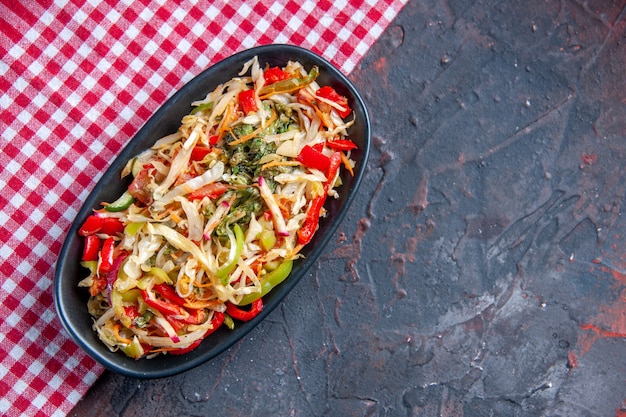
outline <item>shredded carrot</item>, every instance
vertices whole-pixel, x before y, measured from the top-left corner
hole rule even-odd
[[[167,210],[162,211],[164,212],[158,212],[153,215],[156,220],[161,220],[168,214]]]
[[[115,324],[113,331],[115,338],[120,342],[126,344],[131,344],[132,342],[132,340],[125,338],[119,334],[119,329],[120,331],[121,325],[119,324]]]
[[[230,128],[230,124],[232,117],[235,113],[234,110],[234,106],[229,103],[226,108],[224,116],[218,127],[217,132],[218,139],[222,139],[224,135]]]
[[[301,251],[304,246],[303,244],[297,244],[285,259],[288,259],[295,258],[297,254]]]
[[[180,223],[182,220],[182,218],[176,213],[172,211],[172,212],[168,213],[170,214],[170,216],[175,223]]]
[[[351,175],[352,176],[354,176],[354,172],[350,161],[347,157],[344,152],[341,152],[341,159],[344,165],[348,171]]]
[[[229,146],[233,146],[238,145],[247,141],[255,137],[256,136],[266,128],[262,126],[259,127],[259,128],[254,131],[235,140],[229,143]],[[266,126],[270,125],[272,123],[276,120],[277,116],[276,112],[272,112],[272,114],[270,117],[266,122]]]
[[[317,115],[320,119],[325,127],[331,129],[333,125],[333,124],[329,116],[329,113],[325,112],[322,112],[318,107],[314,107],[314,110]]]

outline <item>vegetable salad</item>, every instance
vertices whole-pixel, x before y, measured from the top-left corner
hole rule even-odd
[[[160,139],[150,148],[130,160],[121,174],[133,180],[117,201],[105,202],[86,219],[78,233],[85,238],[81,264],[90,272],[78,285],[88,288],[90,295],[88,306],[98,336],[111,351],[120,350],[134,359],[167,353],[182,354],[193,349],[220,326],[235,327],[237,322],[251,320],[262,310],[264,296],[289,275],[294,261],[316,232],[326,199],[337,197],[336,187],[341,183],[340,170],[352,171],[355,165],[350,153],[358,147],[346,135],[353,121],[348,101],[331,87],[317,85],[319,69],[315,66],[307,70],[299,62],[288,62],[285,67],[261,67],[256,57],[245,64],[238,76],[217,87],[202,100],[195,102],[176,132]]]

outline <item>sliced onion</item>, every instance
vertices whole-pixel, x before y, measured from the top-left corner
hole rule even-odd
[[[287,229],[286,224],[279,207],[277,203],[274,198],[273,194],[264,178],[260,175],[258,182],[260,193],[262,197],[266,203],[269,209],[272,216],[277,233],[282,236],[289,236],[289,232]]]
[[[201,175],[193,178],[175,187],[160,198],[155,198],[154,206],[160,208],[172,202],[178,196],[187,194],[200,188],[205,185],[216,181],[220,179],[224,172],[224,164],[219,160],[213,167]]]
[[[160,139],[155,142],[151,149],[157,149],[162,147],[171,145],[177,141],[182,138],[182,132],[178,131],[174,133],[166,136]]]
[[[162,224],[158,224],[148,223],[147,226],[149,233],[163,236],[171,245],[183,251],[188,252],[207,270],[210,270],[209,260],[204,252],[189,239],[173,229]]]
[[[155,316],[154,319],[157,324],[167,333],[172,342],[176,343],[180,342],[180,339],[174,328],[172,326],[165,318],[157,316]]]
[[[193,241],[198,241],[202,238],[203,234],[203,221],[204,217],[199,211],[197,207],[194,203],[187,199],[180,196],[175,198],[176,201],[180,202],[182,208],[187,218],[188,232],[188,238]]]
[[[153,196],[155,200],[161,199],[166,192],[176,180],[187,168],[193,147],[188,148],[182,147],[176,155],[173,160],[166,178],[163,181],[153,192]]]

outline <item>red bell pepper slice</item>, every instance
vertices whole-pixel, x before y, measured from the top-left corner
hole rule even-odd
[[[131,306],[125,306],[123,307],[125,315],[132,320],[134,320],[139,317],[141,317],[141,315],[139,312],[138,307],[134,305],[129,305]]]
[[[313,199],[307,210],[305,220],[301,228],[297,231],[298,239],[298,243],[304,245],[308,244],[311,240],[318,227],[320,210],[323,206],[326,198],[324,194]]]
[[[189,352],[199,346],[202,340],[217,330],[221,326],[224,321],[224,313],[215,311],[211,322],[213,327],[207,331],[202,338],[195,341],[189,346],[185,348],[180,349],[176,349],[169,351],[169,354],[176,355],[181,355]]]
[[[215,145],[217,144],[219,140],[219,136],[218,135],[214,135],[209,138],[209,144],[214,146]]]
[[[330,149],[338,151],[346,151],[358,148],[356,144],[350,140],[340,139],[337,140],[331,140],[327,141],[327,145]]]
[[[82,236],[88,236],[100,233],[112,236],[124,231],[124,224],[117,218],[111,217],[103,217],[95,215],[89,215],[77,233]]]
[[[180,316],[184,315],[184,309],[181,307],[170,302],[162,300],[156,298],[153,294],[146,290],[142,290],[142,295],[147,305],[153,308],[161,313],[166,316],[180,315]]]
[[[143,297],[147,305],[162,313],[174,328],[182,326],[178,323],[191,324],[201,324],[206,320],[207,314],[204,309],[187,309],[183,306],[186,301],[175,292],[173,288],[166,284],[157,284],[153,287],[155,294],[159,294],[163,299],[159,299],[154,295],[146,290],[142,290]]]
[[[109,237],[103,242],[100,257],[101,259],[99,267],[99,272],[102,274],[106,274],[110,273],[113,269],[114,259],[115,245],[115,241],[113,237]]]
[[[173,287],[168,284],[163,283],[159,284],[154,284],[153,288],[156,292],[168,301],[175,304],[179,306],[184,306],[186,302],[185,299],[178,295],[178,294]]]
[[[193,161],[200,161],[204,159],[211,151],[212,150],[210,147],[202,146],[195,146],[191,153],[190,160]]]
[[[313,199],[307,210],[305,219],[303,224],[297,232],[298,238],[298,243],[304,245],[308,244],[317,230],[319,222],[319,214],[326,200],[329,190],[332,186],[333,182],[341,164],[341,152],[335,152],[330,158],[330,164],[328,170],[326,183],[324,185],[324,194]]]
[[[257,111],[258,109],[255,98],[255,94],[254,90],[244,90],[239,93],[238,98],[240,106],[244,114],[248,114],[248,113]]]
[[[212,329],[208,330],[204,337],[206,337],[210,334],[217,330],[222,324],[224,321],[224,313],[222,312],[214,311],[212,321],[211,320],[212,325]]]
[[[102,226],[99,232],[111,236],[117,235],[118,233],[122,233],[124,230],[124,225],[120,219],[112,217],[106,217],[102,219],[103,221]]]
[[[325,144],[321,142],[310,146],[315,150],[319,152],[322,152],[324,150]]]
[[[302,149],[300,153],[297,158],[297,162],[298,161],[307,167],[317,169],[322,171],[326,171],[330,164],[330,158],[325,155],[321,152],[317,150],[313,147],[309,145],[305,145]]]
[[[165,316],[165,318],[170,324],[174,329],[176,333],[178,333],[187,325],[183,321],[178,319],[171,316]]]
[[[330,161],[329,167],[326,178],[327,179],[324,185],[324,190],[326,195],[330,189],[333,185],[338,172],[342,161],[340,152],[334,152],[329,159]]]
[[[192,192],[188,195],[188,199],[192,201],[195,200],[200,200],[206,197],[213,200],[219,197],[227,191],[228,187],[224,184],[220,182],[216,182],[207,184]]]
[[[99,253],[101,240],[95,235],[89,235],[85,237],[85,239],[82,257],[82,261],[94,261],[98,260]]]
[[[263,307],[263,301],[261,297],[252,303],[250,310],[246,310],[242,309],[238,306],[230,302],[227,302],[226,307],[226,313],[234,319],[246,322],[251,320],[255,317],[262,311]]]
[[[205,322],[207,318],[208,314],[205,309],[201,308],[202,309],[188,309],[189,313],[185,318],[181,319],[184,323],[188,324],[192,324],[199,325]]]
[[[278,67],[272,67],[264,70],[263,76],[265,81],[265,85],[269,85],[289,78],[292,76],[287,72]]]
[[[103,223],[103,218],[95,215],[89,215],[81,227],[78,232],[80,236],[87,236],[92,235],[97,233],[101,230]]]
[[[337,104],[343,108],[343,110],[336,109],[340,117],[344,118],[348,116],[351,112],[348,102],[347,98],[338,94],[332,87],[328,86],[324,86],[319,89],[315,93],[318,97],[326,99],[333,102]]]

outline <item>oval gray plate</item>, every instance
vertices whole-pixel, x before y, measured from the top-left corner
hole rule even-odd
[[[146,123],[132,139],[104,174],[86,200],[70,228],[57,262],[54,280],[54,297],[55,307],[64,327],[75,342],[93,358],[109,370],[134,378],[159,378],[177,374],[202,364],[219,354],[243,337],[273,310],[306,273],[319,256],[346,213],[357,191],[365,171],[371,142],[370,121],[364,102],[354,86],[342,73],[327,61],[311,51],[291,45],[265,45],[240,52],[212,66],[193,79],[172,96]],[[244,64],[254,56],[258,57],[261,65],[284,66],[289,59],[301,62],[308,71],[313,64],[320,67],[319,85],[329,85],[348,98],[356,120],[348,135],[358,146],[358,151],[353,151],[352,158],[357,162],[353,177],[345,171],[342,175],[343,184],[338,190],[341,198],[328,200],[326,204],[328,215],[320,221],[320,227],[310,244],[302,250],[305,258],[297,261],[289,277],[281,284],[264,297],[264,307],[261,313],[250,322],[237,324],[235,329],[231,331],[223,326],[204,340],[199,347],[188,353],[180,356],[162,355],[155,358],[135,360],[127,357],[122,352],[110,352],[98,338],[92,327],[92,319],[87,310],[88,291],[76,285],[87,273],[79,264],[84,240],[76,233],[83,222],[102,201],[114,201],[127,187],[129,182],[120,180],[120,172],[128,160],[149,147],[158,139],[177,130],[182,117],[191,111],[190,102],[202,99],[218,85],[236,76]]]

